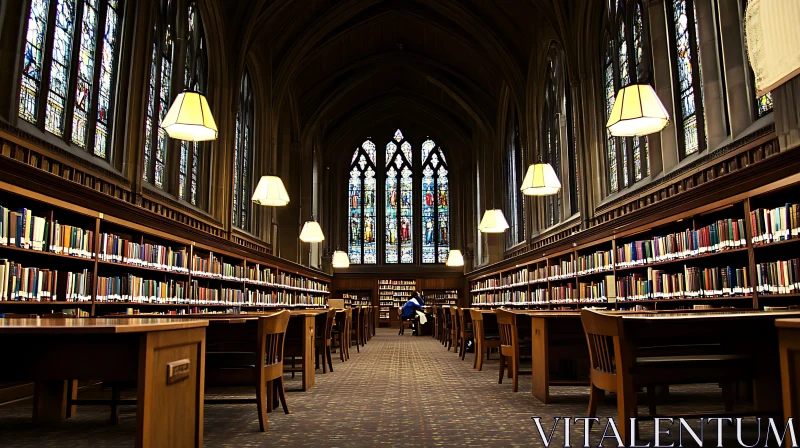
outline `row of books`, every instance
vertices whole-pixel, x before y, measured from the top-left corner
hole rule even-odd
[[[174,280],[162,281],[147,279],[131,274],[117,276],[105,277],[98,277],[96,301],[101,302],[161,303],[187,303],[190,295],[185,281],[178,281]]]
[[[33,267],[25,267],[18,263],[5,259],[0,259],[0,301],[91,301],[91,274],[85,269],[81,272],[62,272],[60,276],[58,271]]]
[[[575,264],[573,260],[561,260],[559,263],[549,266],[549,280],[555,280],[569,278],[573,277],[575,274]]]
[[[759,293],[772,294],[790,294],[800,290],[800,260],[793,258],[793,259],[764,263],[758,263],[756,267],[757,281],[758,285],[757,289]]]
[[[93,258],[94,232],[75,226],[61,224],[56,220],[48,220],[44,217],[34,216],[32,210],[25,208],[14,211],[0,205],[0,244],[38,251],[45,251],[85,258]]]
[[[617,248],[616,267],[621,268],[677,259],[687,258],[707,253],[746,246],[744,219],[722,219],[696,230],[687,230],[660,236],[656,236],[651,239],[635,241],[623,244]]]
[[[283,272],[280,272],[277,277],[277,283],[281,285],[297,288],[319,291],[328,291],[328,284],[320,281]],[[413,291],[414,287],[409,287],[408,291]]]
[[[188,273],[187,260],[187,252],[185,248],[177,249],[157,244],[132,242],[114,234],[104,233],[101,236],[98,256],[101,261],[114,262],[175,272]]]
[[[584,301],[605,302],[608,300],[607,293],[606,282],[601,280],[602,281],[588,282],[579,282],[577,290],[577,297],[579,301]]]
[[[191,272],[192,276],[216,278],[222,278],[222,261],[212,253],[209,253],[208,257],[204,257],[200,255],[192,255]]]
[[[252,283],[261,284],[271,284],[275,283],[276,278],[274,270],[270,268],[262,268],[258,265],[253,266],[248,266],[248,271],[246,280]]]
[[[648,269],[648,274],[634,273],[626,276],[617,278],[616,292],[620,301],[631,300],[641,300],[687,298],[710,298],[742,295],[753,293],[745,268],[717,267],[704,268],[684,266],[683,272],[669,273],[659,270]]]
[[[524,268],[502,275],[502,286],[512,286],[524,284],[527,284],[528,280],[528,268]]]
[[[755,244],[762,244],[796,238],[800,235],[800,204],[794,204],[786,203],[785,205],[771,209],[755,209],[750,212],[751,226],[753,233],[752,242]]]
[[[584,275],[599,272],[607,271],[613,269],[614,265],[613,250],[608,250],[606,251],[599,251],[589,254],[579,255],[576,260],[578,275]]]
[[[498,278],[492,277],[484,279],[474,282],[474,286],[473,291],[478,291],[496,288],[500,286],[500,282]]]
[[[550,288],[550,301],[554,303],[565,302],[570,302],[577,298],[576,290],[570,285],[563,285]]]

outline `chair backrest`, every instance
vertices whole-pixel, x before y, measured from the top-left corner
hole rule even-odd
[[[352,332],[357,333],[362,326],[363,328],[363,321],[364,311],[361,306],[357,306],[352,309],[351,328]]]
[[[516,314],[511,312],[500,309],[496,309],[495,313],[497,317],[498,326],[501,344],[501,352],[507,356],[516,354],[519,347],[516,318]]]
[[[345,312],[345,320],[344,327],[340,330],[344,335],[345,333],[346,332],[352,332],[352,330],[353,308],[348,307]]]
[[[368,330],[369,326],[369,323],[372,312],[372,308],[369,306],[362,306],[362,325],[365,330]]]
[[[336,309],[329,309],[326,314],[326,318],[324,331],[323,335],[326,340],[330,340],[332,336],[332,331],[334,323],[336,316]]]
[[[462,337],[466,337],[467,332],[473,331],[473,323],[471,315],[471,310],[468,308],[458,308],[459,322],[459,326]]]
[[[451,307],[449,305],[446,305],[442,306],[442,314],[443,320],[445,327],[445,329],[450,329],[452,326],[452,322],[450,310]]]
[[[590,358],[590,374],[592,383],[603,390],[612,391],[616,390],[618,372],[626,372],[631,366],[633,358],[625,339],[623,320],[621,316],[610,315],[589,310],[581,310],[581,319],[586,336]]]
[[[257,352],[260,358],[260,364],[257,364],[268,370],[267,379],[272,379],[278,374],[283,374],[284,345],[286,331],[291,314],[288,310],[284,310],[271,315],[259,317],[258,324],[258,339]]]
[[[347,326],[347,314],[346,310],[343,312],[335,312],[335,316],[334,321],[338,331],[341,333],[345,333]]]
[[[450,310],[450,321],[452,330],[456,333],[453,334],[458,334],[459,328],[458,307],[454,306],[451,306],[449,312]]]
[[[480,339],[481,340],[484,338],[483,315],[481,311],[476,309],[469,309],[469,314],[472,322],[473,330],[473,335],[476,340]]]

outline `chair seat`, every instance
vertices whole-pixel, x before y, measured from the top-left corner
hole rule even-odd
[[[498,335],[484,335],[484,340],[500,340],[500,336]]]
[[[747,355],[727,354],[711,354],[707,355],[689,355],[669,356],[647,357],[642,357],[636,358],[636,365],[668,364],[691,363],[715,363],[739,361],[749,360],[750,359]]]

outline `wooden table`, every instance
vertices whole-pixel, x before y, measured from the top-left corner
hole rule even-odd
[[[287,328],[286,339],[287,343],[299,343],[303,356],[301,378],[301,390],[306,391],[315,386],[315,320],[317,315],[327,313],[326,309],[307,309],[302,310],[291,310],[290,320]],[[242,333],[242,337],[251,338],[255,331],[250,325],[222,329],[219,325],[234,323],[256,322],[257,317],[274,314],[274,312],[256,312],[252,313],[228,313],[194,314],[171,316],[145,315],[145,314],[117,316],[121,318],[159,318],[204,319],[213,324],[209,330],[208,340],[209,344],[240,337],[230,334],[231,332]]]
[[[798,407],[800,406],[800,377],[797,376],[800,371],[800,338],[800,319],[796,318],[792,319],[779,319],[774,322],[778,330],[779,346],[779,352],[781,371],[782,400],[784,421],[788,421],[791,417],[795,422],[800,414]]]
[[[717,343],[722,345],[728,353],[738,353],[750,356],[753,361],[755,376],[753,382],[754,404],[756,413],[777,413],[781,410],[780,368],[776,319],[783,318],[800,318],[800,312],[794,311],[766,312],[758,311],[746,312],[701,312],[660,314],[656,313],[630,313],[620,314],[624,323],[626,337],[636,352],[639,348],[666,345],[694,344],[703,343]]]
[[[103,379],[108,381],[137,382],[137,447],[201,447],[203,438],[204,365],[207,320],[156,319],[81,318],[74,319],[0,319],[0,344],[3,348],[3,367],[0,371],[0,380],[32,380],[36,381],[33,421],[43,424],[54,424],[67,416],[67,380]],[[173,377],[168,379],[170,366],[174,369]]]

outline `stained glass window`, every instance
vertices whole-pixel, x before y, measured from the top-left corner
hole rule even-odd
[[[386,186],[385,191],[386,201],[385,205],[386,229],[386,263],[414,263],[413,244],[413,170],[412,148],[410,143],[406,141],[399,128],[395,133],[392,140],[386,146]]]
[[[93,152],[97,156],[107,158],[107,136],[110,128],[109,105],[112,99],[118,49],[116,45],[119,27],[118,0],[32,0],[24,50],[20,97],[19,116],[40,128],[63,138],[65,142]],[[44,110],[39,107],[41,98],[46,100]],[[49,62],[49,71],[42,71]],[[98,39],[98,34],[102,30],[102,39]]]
[[[427,139],[422,145],[422,189],[421,193],[422,213],[422,263],[445,263],[449,252],[450,244],[450,231],[449,208],[450,200],[447,163],[442,149],[431,139]]]
[[[358,264],[377,264],[377,211],[376,146],[371,140],[367,139],[355,150],[350,167],[350,176],[348,185],[348,255],[351,263]]]
[[[506,130],[507,134],[505,161],[504,168],[505,173],[506,208],[509,231],[505,233],[507,246],[511,247],[525,240],[525,229],[524,196],[520,190],[520,185],[527,167],[523,158],[523,153],[520,141],[519,120],[517,111],[514,105],[510,103],[507,117],[509,117]]]
[[[235,129],[234,178],[233,213],[233,225],[246,231],[252,231],[251,207],[252,183],[253,139],[254,109],[252,87],[248,72],[246,70],[242,77],[239,98],[239,106],[236,118]]]
[[[205,83],[207,67],[207,59],[201,18],[195,2],[190,2],[188,6],[187,15],[188,24],[186,44],[183,82],[185,86],[193,88],[205,94]],[[200,164],[199,160],[202,156],[202,150],[208,145],[207,143],[182,141],[180,147],[179,162],[178,197],[189,202],[194,205],[198,205],[197,200],[198,181]]]
[[[604,57],[604,86],[606,98],[604,120],[607,120],[619,89],[633,83],[646,83],[651,82],[648,23],[642,0],[618,0],[618,4],[608,10],[609,14],[607,21],[607,36],[617,36],[607,38]],[[606,130],[606,151],[607,183],[609,193],[615,193],[649,176],[648,146],[646,137],[624,138],[613,137]]]
[[[693,0],[672,0],[668,3],[670,7],[670,19],[673,33],[672,40],[672,47],[677,83],[677,99],[679,139],[682,150],[684,156],[701,151],[705,148],[705,125],[702,110],[702,89],[700,56],[698,50],[698,33]]]

